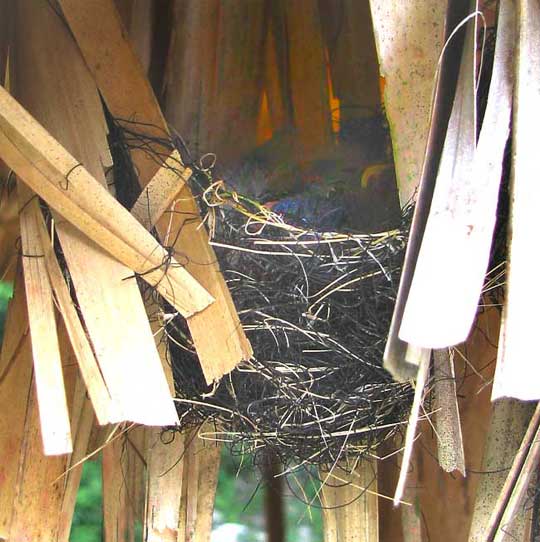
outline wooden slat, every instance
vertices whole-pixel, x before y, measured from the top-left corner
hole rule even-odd
[[[498,501],[493,510],[487,534],[490,540],[492,535],[495,542],[509,542],[516,539],[516,532],[520,532],[519,526],[531,518],[522,507],[526,506],[527,492],[530,487],[534,488],[540,460],[540,407],[538,403],[504,484]],[[521,533],[527,533],[526,526],[522,526]]]
[[[442,471],[436,459],[437,449],[437,436],[428,421],[422,422],[421,433],[415,447],[413,456],[412,471],[408,481],[411,491],[406,495],[408,502],[412,503],[416,513],[417,523],[422,529],[422,542],[448,542],[448,533],[452,534],[452,540],[462,541],[467,539],[474,509],[473,505],[481,479],[486,475],[482,474],[482,457],[492,409],[490,398],[489,384],[493,376],[499,320],[499,311],[495,308],[485,311],[480,317],[474,332],[466,345],[460,345],[455,356],[455,367],[459,393],[458,398],[462,429],[467,474],[465,478],[457,471],[449,474]]]
[[[12,37],[13,9],[13,4],[11,0],[0,0],[0,12],[2,13],[2,17],[0,17],[0,85],[4,85],[8,62],[8,58],[10,43]]]
[[[162,137],[168,130],[148,82],[137,63],[133,52],[126,40],[118,15],[111,0],[94,0],[82,3],[71,0],[61,0],[63,10],[88,65],[93,74],[108,106],[114,116],[146,123],[145,133]],[[229,292],[219,269],[213,249],[209,246],[206,232],[199,222],[197,205],[186,186],[180,194],[182,204],[175,208],[180,213],[171,220],[167,215],[156,225],[163,240],[170,229],[175,233],[181,230],[174,248],[188,260],[186,267],[209,291],[216,301],[199,315],[195,315],[187,320],[206,380],[212,382],[234,368],[239,361],[247,359],[252,355],[251,347],[240,324]],[[132,155],[142,187],[147,184],[161,165],[143,151],[133,150]],[[185,215],[196,219],[184,224]],[[213,330],[211,339],[208,333],[208,328]]]
[[[214,441],[203,440],[199,455],[199,476],[198,487],[197,510],[194,534],[194,542],[210,542],[212,530],[214,513],[214,509],[219,472],[222,446]],[[212,425],[211,430],[216,430]]]
[[[87,170],[54,139],[4,90],[0,88],[0,152],[3,159],[20,177],[27,184],[64,217],[79,228],[94,241],[132,269],[153,286],[174,306],[183,314],[190,315],[208,306],[213,299],[184,268],[180,267],[174,259],[170,260],[168,254],[90,174]],[[163,263],[170,261],[167,270],[167,280],[163,280]]]
[[[67,390],[71,395],[68,399],[71,416],[71,429],[73,441],[73,453],[68,457],[65,470],[60,480],[63,484],[63,494],[61,506],[58,517],[58,542],[69,542],[70,534],[83,467],[82,461],[87,454],[91,432],[95,424],[94,412],[91,403],[88,398],[85,384],[78,373],[75,354],[70,344],[70,340],[64,325],[59,325],[59,339],[65,375],[68,382],[74,382],[73,387],[68,385]]]
[[[518,37],[516,63],[516,83],[514,99],[511,187],[510,232],[502,343],[498,358],[496,376],[493,391],[493,399],[506,396],[526,400],[539,399],[538,372],[535,319],[527,316],[527,308],[531,302],[527,281],[531,271],[540,265],[540,257],[537,251],[531,249],[531,234],[537,219],[536,210],[540,204],[540,190],[534,180],[538,165],[538,153],[530,134],[536,130],[535,116],[530,113],[540,108],[540,90],[537,83],[540,78],[540,9],[536,2],[523,0],[518,2]]]
[[[214,102],[216,95],[215,78],[217,35],[220,4],[219,0],[176,0],[174,4],[174,16],[171,42],[167,61],[165,110],[169,121],[183,138],[195,158],[207,152],[212,152],[211,139],[212,135]]]
[[[397,179],[402,206],[413,197],[418,185],[428,136],[437,61],[442,50],[444,37],[447,1],[436,2],[427,9],[424,0],[417,0],[406,2],[388,2],[384,0],[370,0],[375,36],[379,58],[381,75],[385,78],[384,101],[391,131]]]
[[[195,542],[195,529],[197,520],[198,504],[199,478],[200,469],[199,460],[199,453],[201,449],[201,444],[196,429],[185,433],[185,453],[183,457],[184,466],[183,469],[182,492],[180,507],[178,529],[178,540],[184,540],[187,542]]]
[[[416,435],[419,418],[424,398],[424,391],[429,373],[430,363],[430,357],[423,360],[419,367],[417,377],[416,377],[414,398],[408,420],[403,452],[402,463],[400,469],[400,473],[393,500],[394,506],[398,506],[401,500],[404,492]]]
[[[377,467],[376,462],[361,461],[351,474],[349,481],[347,501],[353,501],[350,505],[341,508],[342,524],[344,528],[343,539],[353,542],[379,542],[379,529],[377,485]],[[362,497],[357,498],[360,492]]]
[[[379,497],[379,530],[380,540],[384,541],[389,540],[393,542],[404,542],[402,520],[402,514],[411,507],[403,505],[395,509],[391,500]],[[382,459],[378,463],[378,486],[380,494],[388,496],[392,494],[396,486],[399,473],[399,467],[395,454],[388,457],[396,448],[396,442],[390,441],[381,445],[378,449],[378,453]],[[404,500],[410,503],[415,501],[410,499],[406,489],[404,496]],[[409,477],[409,484],[414,474],[414,470]]]
[[[469,5],[468,0],[448,0],[448,8],[445,22],[447,46],[441,60],[436,80],[433,105],[427,129],[425,154],[418,179],[419,191],[417,198],[395,306],[384,354],[384,366],[396,379],[406,380],[415,376],[421,358],[430,355],[430,350],[414,347],[403,341],[398,336],[428,216],[441,156],[446,136],[446,130],[452,110],[461,61],[464,32],[458,33],[450,40],[451,33],[465,18]],[[397,183],[400,191],[414,189],[405,179]],[[415,19],[423,13],[427,13],[419,3],[413,8],[420,11],[413,15],[413,9],[410,14]],[[402,36],[402,45],[406,46],[406,37]],[[399,84],[406,83],[406,78]],[[406,201],[402,194],[401,201]]]
[[[134,528],[130,521],[129,510],[128,488],[126,482],[125,474],[128,470],[127,439],[125,433],[106,445],[102,453],[103,500],[104,526],[104,542],[132,542],[130,531]]]
[[[145,530],[148,542],[176,542],[178,538],[178,530],[183,478],[185,433],[163,433],[160,428],[153,428],[148,430],[149,438],[147,453],[148,468],[147,475]]]
[[[268,102],[268,108],[271,124],[271,129],[273,134],[285,131],[290,131],[293,125],[293,119],[291,98],[288,88],[288,69],[286,27],[286,23],[284,5],[282,1],[269,2],[267,17],[271,17],[268,24],[265,46],[265,61],[264,88]]]
[[[177,418],[162,370],[138,286],[134,280],[125,280],[132,274],[129,269],[112,258],[64,220],[56,215],[55,225],[90,340],[108,389],[115,401],[121,406],[123,419],[149,424],[174,423]],[[47,2],[20,1],[17,5],[18,42],[16,51],[17,91],[26,104],[92,173],[95,185],[107,185],[103,170],[110,162],[102,104],[93,80],[70,33]]]
[[[333,90],[340,103],[339,117],[341,122],[365,116],[379,109],[381,105],[381,95],[379,79],[379,67],[369,2],[359,2],[355,0],[345,0],[338,2],[331,0],[324,0],[320,3],[321,9],[321,16],[329,58]]]
[[[465,477],[465,461],[460,416],[456,388],[456,380],[454,366],[454,355],[449,349],[433,351],[435,408],[435,423],[438,436],[438,458],[441,468],[448,473],[458,469]]]
[[[471,526],[468,538],[469,542],[482,542],[488,539],[486,535],[489,531],[490,521],[498,499],[508,474],[507,469],[519,450],[534,408],[532,404],[510,399],[500,399],[493,404],[490,424],[485,447],[481,470],[484,474],[480,479],[477,489]],[[525,515],[521,514],[511,523],[509,522],[502,527],[510,535],[512,540],[523,540],[525,524]]]
[[[121,420],[120,410],[111,397],[101,373],[87,336],[76,310],[52,246],[51,240],[47,232],[42,215],[38,214],[36,225],[42,244],[45,266],[59,311],[64,321],[80,370],[100,424],[114,423]]]
[[[134,0],[133,5],[129,30],[134,46],[145,73],[149,72],[152,54],[153,24],[153,3],[145,0]]]
[[[16,278],[14,297],[9,303],[4,331],[4,339],[1,346],[0,361],[0,400],[2,405],[9,405],[9,408],[4,408],[0,420],[0,473],[1,486],[0,497],[0,538],[8,539],[11,522],[12,505],[14,501],[18,469],[19,452],[24,434],[28,395],[31,389],[32,369],[32,360],[23,276],[21,271]]]
[[[147,443],[150,433],[156,428],[145,426],[135,426],[129,430],[128,435],[129,446],[128,451],[130,455],[129,462],[128,483],[128,491],[133,520],[144,525],[145,510],[146,502],[146,488],[148,476],[148,470]]]
[[[91,408],[84,408],[85,398],[84,386],[78,386],[79,379],[73,354],[69,350],[69,346],[65,332],[61,330],[60,339],[64,376],[71,418],[71,428],[74,440],[74,454],[59,456],[44,456],[42,449],[37,410],[38,406],[33,384],[17,391],[23,396],[28,399],[21,445],[13,454],[18,466],[15,495],[8,508],[11,512],[11,519],[6,539],[24,542],[46,542],[53,540],[60,542],[68,542],[69,533],[81,471],[80,465],[67,472],[86,452],[93,418]],[[24,364],[24,358],[17,360]]]
[[[187,464],[185,464],[185,477],[183,482],[186,486],[185,519],[185,538],[186,542],[194,542],[195,538],[195,531],[197,520],[198,507],[199,477],[200,469],[199,456],[200,444],[196,435],[191,443],[187,451]],[[182,529],[178,532],[182,537]]]
[[[325,470],[320,470],[320,476],[321,480],[329,482],[324,484],[321,489],[320,498],[322,508],[323,530],[324,542],[338,542],[338,532],[336,507],[338,487],[336,487],[336,482],[329,479],[328,474]]]
[[[257,121],[262,95],[263,60],[264,56],[264,24],[265,4],[264,0],[251,0],[247,2],[222,2],[220,6],[216,50],[214,112],[210,134],[211,150],[217,154],[220,165],[227,167],[235,164],[257,146]]]
[[[174,150],[154,176],[144,188],[142,192],[131,208],[132,215],[148,230],[152,229],[163,215],[166,210],[170,208],[178,194],[178,176],[181,175],[186,182],[191,174],[191,170],[187,169],[183,169],[181,158],[177,150]],[[177,167],[182,167],[182,171],[178,171]]]
[[[411,503],[411,506],[402,506],[400,511],[401,515],[401,526],[403,542],[422,542],[426,539],[425,532],[423,527],[422,512],[419,508],[417,491],[418,477],[417,478],[418,463],[414,456],[411,461],[411,471],[408,477],[408,484],[404,491],[403,498],[406,502]]]
[[[9,174],[0,163],[0,280],[11,281],[14,275],[17,252],[16,247],[16,241],[20,235],[18,215],[18,208],[15,190],[7,190],[7,178]]]
[[[68,460],[68,456],[59,456],[49,457],[43,455],[41,438],[39,428],[37,399],[34,390],[30,388],[29,393],[23,440],[20,452],[17,456],[19,460],[19,466],[15,499],[10,505],[12,512],[12,518],[7,540],[18,540],[22,542],[56,540],[58,533],[58,515],[61,509],[63,494],[63,479],[56,481],[64,473]]]
[[[318,2],[314,0],[299,0],[285,3],[287,32],[289,53],[290,89],[294,111],[294,118],[298,141],[298,155],[303,160],[311,160],[325,154],[332,145],[332,135],[326,63]]]
[[[36,385],[44,451],[46,455],[69,454],[72,450],[71,434],[56,325],[56,318],[52,291],[45,264],[43,246],[38,227],[41,212],[37,198],[28,188],[21,184],[17,188],[19,198],[22,248],[23,254],[22,258],[34,365],[34,376]]]
[[[379,542],[379,527],[377,481],[377,464],[367,461],[360,461],[351,472],[338,468],[334,468],[329,471],[321,470],[321,480],[328,482],[322,487],[321,504],[325,507],[323,511],[324,531],[324,542]]]
[[[468,24],[466,42],[454,107],[450,120],[430,211],[400,330],[400,338],[416,345],[433,348],[442,348],[465,341],[473,324],[490,257],[504,153],[510,130],[513,82],[514,16],[512,3],[506,2],[500,12],[493,70],[486,109],[477,145],[476,100],[476,25],[473,18]],[[444,298],[445,303],[437,303]]]

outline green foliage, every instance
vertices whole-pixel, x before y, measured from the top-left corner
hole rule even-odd
[[[247,527],[246,533],[240,537],[241,542],[255,542],[260,540],[265,528],[264,507],[264,487],[260,477],[254,468],[250,456],[246,456],[241,460],[231,456],[228,449],[224,448],[222,455],[222,459],[215,505],[216,515],[215,526],[226,523],[236,523]],[[322,523],[322,514],[318,507],[317,486],[313,482],[314,478],[307,471],[301,470],[289,479],[289,488],[284,498],[284,502],[286,517],[286,542],[310,541],[318,541],[323,539]],[[308,507],[306,503],[313,502],[312,506]]]
[[[247,530],[240,538],[241,542],[257,542],[264,539],[264,487],[248,455],[241,460],[231,456],[228,449],[223,449],[215,506],[215,527],[228,522],[245,526]],[[316,487],[311,476],[306,471],[301,471],[289,479],[290,488],[285,497],[284,502],[286,509],[286,542],[311,541],[323,540],[321,512],[317,507]],[[70,537],[70,542],[101,542],[103,525],[101,461],[86,461],[83,466],[83,470]],[[142,541],[142,528],[139,522],[135,527],[135,541]],[[313,501],[314,506],[308,507],[302,501],[309,502]]]
[[[102,488],[101,461],[85,461],[82,474],[80,487],[78,492],[74,517],[70,537],[71,542],[100,542],[102,539]]]
[[[0,281],[0,344],[1,344],[3,336],[5,320],[7,308],[9,300],[12,296],[13,292],[12,284],[10,283]]]
[[[302,540],[318,541],[323,540],[322,515],[320,508],[320,502],[317,495],[318,487],[317,477],[309,471],[301,470],[293,476],[289,477],[289,486],[290,492],[285,496],[286,518],[286,542],[296,542]]]
[[[264,496],[260,482],[253,467],[249,456],[242,458],[232,457],[228,449],[224,447],[222,453],[215,507],[217,519],[216,524],[233,523],[244,525],[254,533],[264,528],[264,518],[263,514]]]

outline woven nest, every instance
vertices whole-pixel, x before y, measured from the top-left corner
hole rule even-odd
[[[230,443],[234,453],[258,452],[270,447],[284,463],[326,464],[348,456],[375,455],[377,446],[401,432],[414,393],[409,385],[395,382],[382,367],[382,357],[396,295],[412,209],[405,209],[400,228],[371,235],[308,231],[285,223],[280,217],[256,202],[227,189],[222,183],[214,183],[204,193],[202,199],[208,214],[212,241],[245,330],[254,350],[254,358],[240,365],[213,388],[206,385],[184,323],[180,318],[170,319],[165,328],[169,345],[181,420],[184,425],[212,420],[216,429],[211,437]]]
[[[215,386],[206,385],[185,321],[162,301],[161,317],[174,376],[181,429],[207,422],[206,437],[228,442],[233,453],[253,453],[256,462],[270,448],[284,464],[326,464],[350,457],[377,456],[377,447],[403,431],[414,392],[409,384],[395,382],[382,367],[382,358],[396,296],[413,208],[404,209],[399,226],[390,230],[374,234],[319,232],[288,224],[278,215],[258,202],[229,189],[223,182],[214,182],[212,169],[193,162],[180,142],[179,149],[186,163],[194,172],[191,183],[242,323],[254,350],[254,357],[242,363]],[[143,149],[161,165],[174,147],[172,141],[144,135],[145,127],[129,121],[109,119],[111,148],[114,155],[117,197],[129,208],[138,194],[136,175],[129,157],[129,148]]]

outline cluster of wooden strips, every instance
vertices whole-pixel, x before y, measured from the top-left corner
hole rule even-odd
[[[143,184],[149,184],[144,207],[151,210],[153,223],[139,213],[142,225],[107,192],[104,171],[112,162],[107,150],[106,125],[96,83],[113,103],[108,105],[116,114],[123,106],[127,117],[159,116],[161,126],[165,126],[153,95],[140,98],[149,85],[138,85],[138,79],[145,79],[127,41],[111,45],[125,50],[123,71],[131,72],[140,92],[130,93],[119,87],[113,92],[89,71],[69,30],[48,4],[23,1],[12,7],[17,32],[10,62],[17,84],[13,91],[26,110],[4,88],[0,88],[0,157],[17,176],[24,276],[17,275],[15,296],[10,305],[0,367],[2,397],[14,406],[2,420],[1,455],[11,458],[2,465],[3,488],[0,536],[12,540],[68,540],[82,462],[89,451],[105,444],[104,469],[107,539],[116,540],[121,530],[118,522],[125,526],[130,502],[118,498],[126,484],[123,475],[126,463],[144,494],[141,461],[126,451],[126,430],[115,430],[108,436],[95,427],[94,411],[99,424],[128,421],[157,426],[177,424],[171,375],[163,352],[158,352],[148,320],[135,275],[149,282],[179,313],[191,319],[215,305],[219,308],[193,324],[192,330],[209,383],[252,354],[203,232],[181,240],[176,250],[195,254],[194,259],[211,262],[210,269],[202,266],[204,278],[193,276],[192,270],[176,264],[174,257],[147,232],[182,189],[191,171],[177,168],[172,176],[167,164],[142,166],[144,159],[139,156],[137,163]],[[176,463],[178,448],[163,445],[155,428],[137,444],[153,473],[152,483],[160,479],[163,462]],[[53,247],[57,234],[78,302],[76,308]],[[206,479],[217,478],[216,446],[207,463],[197,453],[202,478],[213,493]],[[202,492],[202,512],[190,515],[208,530],[212,510]],[[115,24],[116,35],[124,36],[113,2],[101,2]],[[159,533],[168,522],[152,508],[150,528]],[[46,226],[37,195],[52,209],[52,233]],[[193,214],[198,211],[186,188],[181,197]],[[164,490],[150,485],[146,494],[155,501]],[[46,502],[48,511],[46,521],[41,506]],[[167,199],[152,190],[157,185]],[[63,319],[56,319],[55,304]],[[207,331],[216,328],[210,341]],[[120,87],[122,78],[112,77]],[[94,28],[102,22],[96,16]]]

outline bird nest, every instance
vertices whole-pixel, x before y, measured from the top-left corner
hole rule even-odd
[[[287,224],[282,217],[259,203],[227,188],[222,181],[206,187],[201,196],[213,244],[244,328],[254,350],[254,357],[242,363],[213,388],[206,385],[184,322],[179,318],[170,319],[165,327],[176,387],[178,409],[183,424],[213,421],[215,430],[210,437],[230,443],[234,453],[257,452],[271,447],[285,465],[292,462],[325,464],[347,456],[373,455],[380,444],[401,432],[413,395],[410,384],[395,382],[382,366],[383,353],[396,296],[412,211],[410,207],[404,210],[400,227],[375,234],[319,232]]]
[[[348,457],[376,456],[378,445],[402,433],[414,394],[410,384],[395,382],[382,366],[382,358],[396,297],[413,208],[406,206],[396,227],[373,234],[359,234],[352,231],[314,231],[300,222],[295,225],[259,202],[231,189],[223,182],[214,182],[212,169],[190,161],[184,146],[178,145],[184,161],[194,172],[190,182],[245,331],[253,347],[254,356],[237,367],[212,387],[206,384],[185,320],[162,300],[163,335],[173,371],[181,428],[206,423],[205,436],[229,443],[233,453],[253,453],[255,460],[270,448],[284,464],[329,464]],[[131,206],[138,193],[136,174],[129,156],[129,148],[142,149],[162,165],[174,146],[170,139],[144,136],[144,127],[128,121],[110,120],[110,146],[115,159],[114,173],[117,195],[126,206]]]

